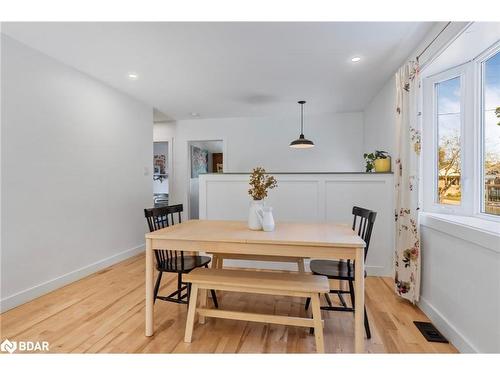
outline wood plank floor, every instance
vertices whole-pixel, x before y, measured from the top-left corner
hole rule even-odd
[[[183,343],[187,306],[158,301],[155,306],[155,336],[144,337],[144,255],[138,255],[0,315],[1,339],[22,340],[44,340],[50,343],[50,352],[69,353],[284,353],[315,353],[314,336],[305,328],[207,318],[207,324],[195,326],[192,344]],[[457,351],[452,345],[427,342],[413,324],[414,320],[428,321],[427,317],[415,306],[399,298],[393,293],[391,279],[369,276],[366,281],[366,303],[372,329],[372,340],[366,340],[366,351],[373,353],[452,353]],[[219,293],[221,305],[226,308],[265,313],[305,316],[303,298],[265,296],[251,294]],[[327,352],[353,352],[353,314],[344,312],[322,312],[325,323],[325,346]],[[163,277],[161,295],[176,285],[176,275],[167,275]]]

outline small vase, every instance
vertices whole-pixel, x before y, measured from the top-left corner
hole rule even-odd
[[[252,230],[262,230],[263,214],[263,201],[261,200],[253,200],[250,204],[249,210],[248,221],[248,228]]]
[[[275,227],[275,224],[272,212],[272,207],[264,207],[263,210],[263,216],[262,227],[265,232],[270,232],[274,231]]]

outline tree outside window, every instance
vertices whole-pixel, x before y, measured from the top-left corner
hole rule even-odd
[[[439,204],[459,205],[461,201],[462,190],[461,187],[461,145],[460,141],[461,123],[461,86],[460,77],[453,78],[436,84],[437,104],[437,121],[438,141],[437,170],[438,174],[437,189],[438,194],[437,199]]]
[[[497,53],[483,63],[484,80],[483,85],[483,133],[484,137],[483,142],[483,180],[484,192],[482,209],[486,214],[500,215],[500,109],[500,53]]]

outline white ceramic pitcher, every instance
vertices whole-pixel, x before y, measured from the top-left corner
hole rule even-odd
[[[262,227],[264,231],[269,232],[274,231],[275,228],[275,224],[272,212],[272,207],[263,207],[263,212]]]

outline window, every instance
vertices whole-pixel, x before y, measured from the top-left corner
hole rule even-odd
[[[500,40],[496,44],[480,55],[450,69],[423,78],[422,100],[421,104],[422,118],[422,185],[423,211],[452,215],[469,216],[500,222]]]
[[[439,204],[459,205],[461,201],[461,117],[461,82],[460,77],[455,77],[435,84],[437,127],[437,153],[436,157],[437,163],[436,184],[436,199]]]
[[[480,159],[482,162],[482,185],[483,190],[481,206],[481,210],[483,213],[500,216],[500,51],[482,62],[482,115],[481,128],[482,154]]]

